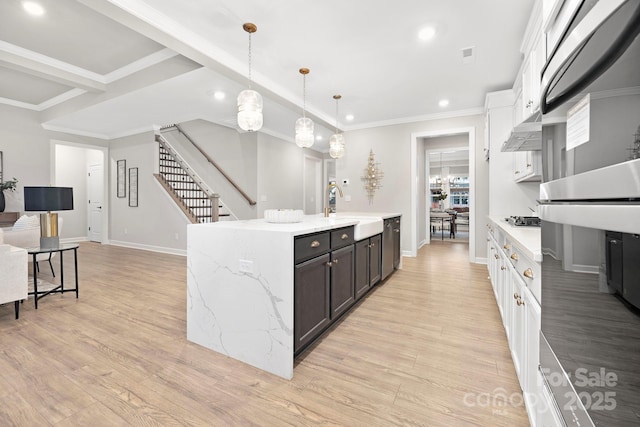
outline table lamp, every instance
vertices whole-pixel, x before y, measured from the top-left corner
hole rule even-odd
[[[73,210],[73,188],[69,187],[29,187],[25,186],[24,191],[25,211],[48,211],[40,214],[40,232],[41,230],[40,245],[41,248],[55,248],[59,247],[58,225],[58,214],[51,211],[69,210]]]

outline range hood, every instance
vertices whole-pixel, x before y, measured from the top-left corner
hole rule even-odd
[[[503,144],[501,148],[501,152],[528,151],[542,150],[542,124],[540,111],[538,111],[530,116],[529,118],[514,127],[508,139]]]

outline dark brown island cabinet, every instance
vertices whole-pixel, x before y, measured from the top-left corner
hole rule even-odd
[[[394,270],[399,268],[400,262],[400,217],[384,219],[382,241],[382,280],[385,280]]]
[[[400,258],[400,217],[385,220],[383,233],[355,242],[353,226],[340,228],[296,237],[294,247],[295,268],[294,279],[294,354],[298,355],[327,329],[330,325],[344,314],[378,282],[389,276],[393,270],[399,268]],[[387,271],[384,265],[386,259]]]
[[[355,244],[356,269],[355,281],[356,279],[355,289],[356,295],[356,301],[366,294],[368,290],[381,280],[381,265],[382,243],[382,236],[379,234],[366,239],[362,240]]]

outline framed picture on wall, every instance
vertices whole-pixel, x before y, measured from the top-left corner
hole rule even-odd
[[[117,198],[126,198],[126,160],[117,160]]]
[[[129,168],[129,207],[138,207],[138,167],[134,168]]]

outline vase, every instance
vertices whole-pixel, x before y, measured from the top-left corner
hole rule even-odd
[[[2,191],[0,191],[0,212],[4,212],[5,208],[5,201],[4,192]]]

